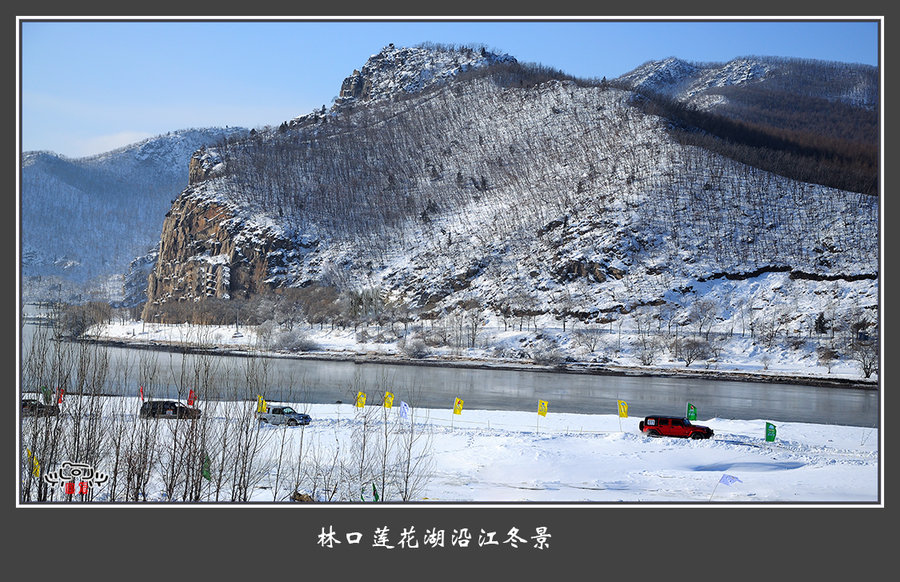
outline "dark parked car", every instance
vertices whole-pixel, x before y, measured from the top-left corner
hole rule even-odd
[[[160,400],[145,402],[141,407],[140,412],[140,416],[146,418],[157,418],[161,417],[168,418],[187,418],[192,419],[199,418],[201,414],[200,409],[189,407],[177,401]]]
[[[645,417],[645,419],[639,423],[639,428],[643,433],[654,437],[667,436],[684,438],[703,439],[707,439],[713,437],[713,430],[705,426],[692,424],[688,419],[682,417],[653,415]]]
[[[58,416],[60,412],[58,405],[47,405],[35,399],[22,399],[22,416]]]

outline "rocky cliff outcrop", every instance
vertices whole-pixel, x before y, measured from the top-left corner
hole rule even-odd
[[[284,255],[283,251],[288,244],[277,236],[259,227],[250,227],[226,204],[203,195],[201,184],[220,175],[224,165],[221,155],[213,148],[202,148],[192,155],[189,165],[189,187],[175,200],[164,220],[156,263],[147,279],[146,302],[142,316],[146,320],[153,320],[162,304],[173,302],[197,302],[207,298],[246,298],[271,286],[266,280],[271,267],[276,266]]]
[[[370,96],[372,87],[371,80],[363,78],[359,70],[355,69],[352,74],[343,81],[339,96],[341,100],[352,99],[358,99],[365,100]]]
[[[194,195],[190,187],[175,201],[164,222],[157,264],[148,277],[147,300],[142,317],[146,320],[152,320],[162,304],[170,302],[196,302],[208,298],[245,298],[263,291],[270,286],[267,276],[271,267],[276,267],[286,243],[273,234],[260,229],[248,228],[229,206]]]
[[[493,53],[484,49],[431,46],[399,47],[389,44],[378,53],[371,56],[362,68],[354,70],[342,83],[337,105],[351,101],[364,102],[390,98],[403,94],[412,94],[446,82],[464,71],[497,63],[516,63],[516,59],[510,55]]]
[[[189,184],[193,185],[206,180],[219,174],[223,166],[223,162],[218,152],[214,149],[203,148],[192,154],[189,164]]]

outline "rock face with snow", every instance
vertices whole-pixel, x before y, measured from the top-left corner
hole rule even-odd
[[[221,157],[215,149],[208,149],[204,147],[197,151],[191,156],[188,171],[188,184],[194,184],[203,181],[214,176],[216,173],[221,171],[222,165]]]
[[[147,279],[147,302],[145,308],[145,320],[157,305],[169,301],[194,302],[209,298],[245,298],[263,290],[270,266],[269,256],[281,243],[271,233],[257,232],[247,228],[228,206],[182,194],[176,201],[163,222],[159,253],[155,265]]]
[[[501,62],[515,63],[515,59],[508,55],[498,55],[483,49],[463,48],[459,49],[436,47],[396,47],[392,43],[370,57],[360,70],[356,70],[343,81],[337,103],[344,104],[351,102],[370,102],[405,94],[418,93],[426,89],[446,82],[459,74],[468,70]]]
[[[687,100],[715,88],[746,85],[764,81],[773,72],[773,66],[762,60],[746,58],[736,59],[724,64],[708,65],[690,63],[677,58],[670,58],[659,61],[650,61],[618,79],[632,88],[671,96],[679,100]]]

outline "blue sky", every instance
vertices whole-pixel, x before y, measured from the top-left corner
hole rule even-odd
[[[878,65],[878,21],[779,21],[634,21],[302,21],[64,21],[22,20],[20,30],[21,135],[23,151],[48,150],[70,157],[91,155],[177,129],[214,126],[258,127],[276,124],[324,105],[330,106],[344,78],[390,42],[398,46],[429,42],[460,45],[482,45],[525,62],[539,63],[579,77],[614,78],[650,60],[675,56],[689,61],[724,62],[739,56],[758,55],[808,58]]]

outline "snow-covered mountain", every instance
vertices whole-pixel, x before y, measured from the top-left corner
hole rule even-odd
[[[238,137],[248,132],[240,128],[209,128],[175,131],[102,154],[78,159],[69,159],[50,152],[23,152],[21,159],[21,268],[24,277],[50,277],[80,284],[92,279],[102,279],[125,274],[131,261],[145,254],[158,243],[162,220],[172,201],[188,183],[188,166],[192,153],[202,146],[218,142],[225,136]]]
[[[873,195],[879,192],[877,177],[879,132],[878,104],[879,70],[873,66],[812,60],[769,57],[741,57],[725,63],[691,63],[675,58],[649,62],[610,82],[613,86],[637,92],[646,112],[666,117],[682,132],[679,139],[768,171],[795,179]]]
[[[739,57],[725,63],[692,63],[673,57],[650,61],[616,79],[618,85],[652,94],[662,95],[703,108],[713,107],[727,103],[730,94],[722,88],[746,89],[763,85],[767,90],[788,92],[796,96],[813,97],[869,109],[876,108],[878,95],[878,69],[871,66],[833,62],[771,57]]]
[[[516,59],[506,54],[495,54],[483,48],[458,48],[436,45],[425,45],[413,47],[396,47],[392,43],[369,58],[362,68],[355,71],[344,80],[336,105],[345,105],[352,102],[374,102],[404,95],[419,93],[431,88],[439,86],[467,71],[499,63],[517,63]]]
[[[137,302],[149,271],[147,315],[212,299],[249,300],[273,290],[326,288],[335,299],[321,317],[346,320],[362,297],[375,297],[380,307],[413,318],[473,317],[515,326],[537,317],[599,325],[704,326],[707,318],[733,328],[806,329],[815,314],[877,321],[879,268],[878,197],[780,176],[678,138],[671,119],[646,109],[624,78],[608,83],[564,79],[550,70],[477,49],[422,46],[410,49],[387,46],[347,79],[333,107],[240,137],[244,130],[181,132],[93,158],[73,161],[36,151],[23,155],[23,273],[86,277],[117,272]],[[780,92],[789,90],[780,71],[802,69],[804,61],[738,59],[718,68],[671,59],[632,73],[627,82],[697,99],[721,92],[733,101],[781,75]],[[847,92],[858,69],[852,67],[819,100]],[[804,80],[797,95],[813,86]]]
[[[404,97],[336,107],[328,114],[216,150],[218,173],[192,183],[175,202],[167,221],[144,317],[209,298],[248,299],[270,289],[325,287],[351,302],[368,294],[415,319],[474,318],[514,325],[533,317],[553,317],[593,325],[675,327],[723,322],[750,331],[757,325],[800,333],[819,312],[877,319],[878,259],[878,197],[797,181],[767,172],[673,138],[670,121],[635,106],[634,92],[599,84],[552,80],[533,82],[535,70],[485,66],[479,75],[458,76],[436,92],[408,93],[401,83],[382,82]],[[332,321],[360,314],[331,311]]]

